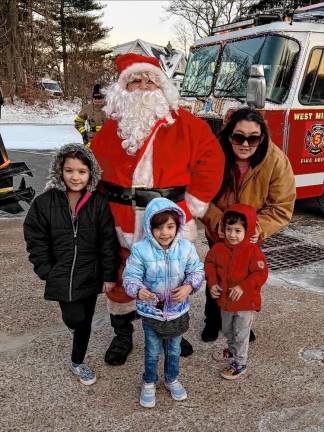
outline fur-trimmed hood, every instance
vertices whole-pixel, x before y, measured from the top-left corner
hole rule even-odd
[[[53,158],[49,168],[49,176],[47,177],[48,181],[45,186],[44,191],[54,188],[62,191],[66,191],[66,187],[63,181],[63,175],[62,170],[64,157],[68,154],[76,151],[80,151],[90,162],[90,180],[88,185],[86,189],[88,192],[92,192],[96,190],[97,185],[101,177],[102,171],[95,157],[90,149],[80,144],[67,144],[61,147],[56,153]]]

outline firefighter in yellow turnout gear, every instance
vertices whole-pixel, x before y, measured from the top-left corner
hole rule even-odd
[[[103,110],[104,103],[104,96],[101,92],[101,85],[97,83],[94,87],[92,97],[92,102],[82,107],[81,111],[79,112],[74,121],[75,128],[79,131],[82,136],[84,145],[90,148],[91,144],[91,141],[96,132],[100,130],[106,119],[106,114]]]

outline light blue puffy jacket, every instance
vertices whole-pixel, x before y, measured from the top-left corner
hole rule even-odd
[[[156,308],[154,302],[137,300],[137,310],[140,315],[163,321],[175,319],[187,312],[189,308],[189,298],[181,303],[175,303],[171,301],[170,294],[173,289],[185,284],[191,284],[194,293],[199,289],[204,279],[204,267],[198,256],[194,245],[187,240],[181,238],[181,229],[185,222],[185,213],[173,202],[165,198],[156,198],[149,203],[144,213],[144,238],[133,246],[123,274],[123,286],[130,297],[136,298],[140,288],[145,287],[155,294],[159,300],[164,300],[163,310]],[[179,213],[180,227],[174,240],[168,249],[164,250],[154,238],[151,231],[150,221],[155,214],[167,210],[174,210]]]

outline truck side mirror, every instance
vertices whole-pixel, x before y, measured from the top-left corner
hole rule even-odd
[[[246,101],[248,105],[252,108],[264,108],[265,104],[266,90],[266,83],[264,75],[264,69],[263,65],[255,64],[257,65],[251,65],[250,70],[250,74],[247,83],[247,88]]]

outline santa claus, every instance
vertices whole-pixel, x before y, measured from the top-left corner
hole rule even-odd
[[[217,140],[206,122],[179,107],[179,93],[162,71],[156,58],[143,56],[133,53],[116,56],[116,63],[119,74],[119,80],[106,90],[106,110],[108,119],[100,131],[96,134],[91,147],[103,171],[102,185],[108,195],[120,244],[120,252],[122,260],[119,283],[107,292],[111,323],[116,335],[113,339],[105,355],[105,360],[108,364],[117,365],[124,364],[132,347],[133,321],[135,317],[135,302],[122,289],[121,276],[125,261],[133,244],[143,236],[143,216],[145,207],[152,198],[163,196],[175,202],[186,212],[187,221],[183,234],[185,238],[194,241],[197,234],[195,218],[203,217],[211,200],[219,189],[222,181],[224,165],[224,155]],[[192,348],[188,341],[184,341],[182,348],[183,354],[192,353]]]

